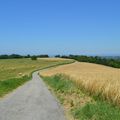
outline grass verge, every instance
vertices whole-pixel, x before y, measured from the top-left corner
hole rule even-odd
[[[68,77],[64,75],[57,75],[49,77],[44,77],[42,76],[43,79],[49,87],[57,96],[60,101],[63,105],[67,114],[68,118],[68,120],[120,120],[120,108],[111,104],[103,100],[95,99],[92,97],[88,96],[81,91],[78,85],[77,85]]]
[[[26,76],[25,76],[21,78],[17,78],[9,79],[4,81],[0,81],[0,97],[1,97],[8,93],[19,86],[26,82],[30,80],[30,77]]]

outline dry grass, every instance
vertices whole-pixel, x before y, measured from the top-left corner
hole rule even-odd
[[[46,58],[35,60],[37,61],[29,59],[25,58],[26,59],[1,59],[0,62],[0,81],[1,81],[13,78],[17,78],[21,77],[25,75],[30,75],[31,72],[35,70],[40,69],[54,65],[65,63],[69,62],[70,61],[72,60],[58,59],[53,58],[55,59],[50,58],[44,59]]]
[[[48,58],[50,59],[43,59],[33,60],[25,58],[26,59],[1,59],[0,62],[0,97],[4,97],[3,96],[19,86],[23,84],[29,80],[31,79],[31,73],[36,70],[40,69],[47,68],[54,66],[61,65],[61,64],[65,64],[73,62],[73,60],[67,60],[53,59],[55,60]]]
[[[40,73],[43,76],[51,76],[60,73],[70,76],[76,83],[83,87],[92,94],[99,94],[103,97],[112,102],[120,105],[120,69],[119,69],[108,67],[101,65],[94,64],[81,62],[75,62],[75,63],[67,65],[61,66],[44,71]]]
[[[58,61],[58,60],[62,61],[67,60],[67,61],[72,59],[60,58],[37,58],[40,60],[45,60],[54,61]]]

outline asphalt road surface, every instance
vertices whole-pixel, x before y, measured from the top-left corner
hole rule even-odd
[[[65,120],[64,113],[62,108],[58,102],[57,101],[55,97],[51,94],[42,80],[38,75],[38,72],[34,72],[36,73],[33,73],[33,77],[32,80],[26,83],[22,86],[18,88],[11,93],[9,94],[5,97],[1,99],[0,100],[0,120]]]

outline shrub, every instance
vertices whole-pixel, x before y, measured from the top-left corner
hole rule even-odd
[[[32,56],[31,59],[32,60],[37,60],[37,57],[36,56]]]

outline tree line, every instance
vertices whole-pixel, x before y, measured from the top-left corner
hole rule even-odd
[[[114,57],[110,58],[101,57],[97,56],[92,56],[78,55],[67,55],[69,56],[65,55],[60,56],[62,55],[57,55],[54,57],[66,58],[70,59],[74,59],[80,62],[86,62],[100,64],[116,68],[120,68],[120,57],[117,57],[117,60],[115,56],[115,60]],[[37,58],[47,58],[50,56],[46,54],[38,55],[28,55],[30,54],[26,55],[22,55],[16,54],[6,55],[6,54],[4,55],[0,55],[0,59],[12,59],[27,58],[31,58],[33,60],[37,60]]]
[[[0,59],[12,59],[25,58],[34,58],[32,57],[41,58],[48,58],[49,56],[45,54],[43,55],[24,55],[14,54],[8,55],[4,54],[6,55],[0,55]]]
[[[91,56],[77,55],[71,55],[67,56],[63,55],[64,56],[57,55],[54,57],[58,57],[65,58],[74,59],[80,62],[86,62],[100,64],[112,67],[116,68],[120,68],[120,59],[118,59],[110,58],[110,59],[102,57],[96,56]]]

